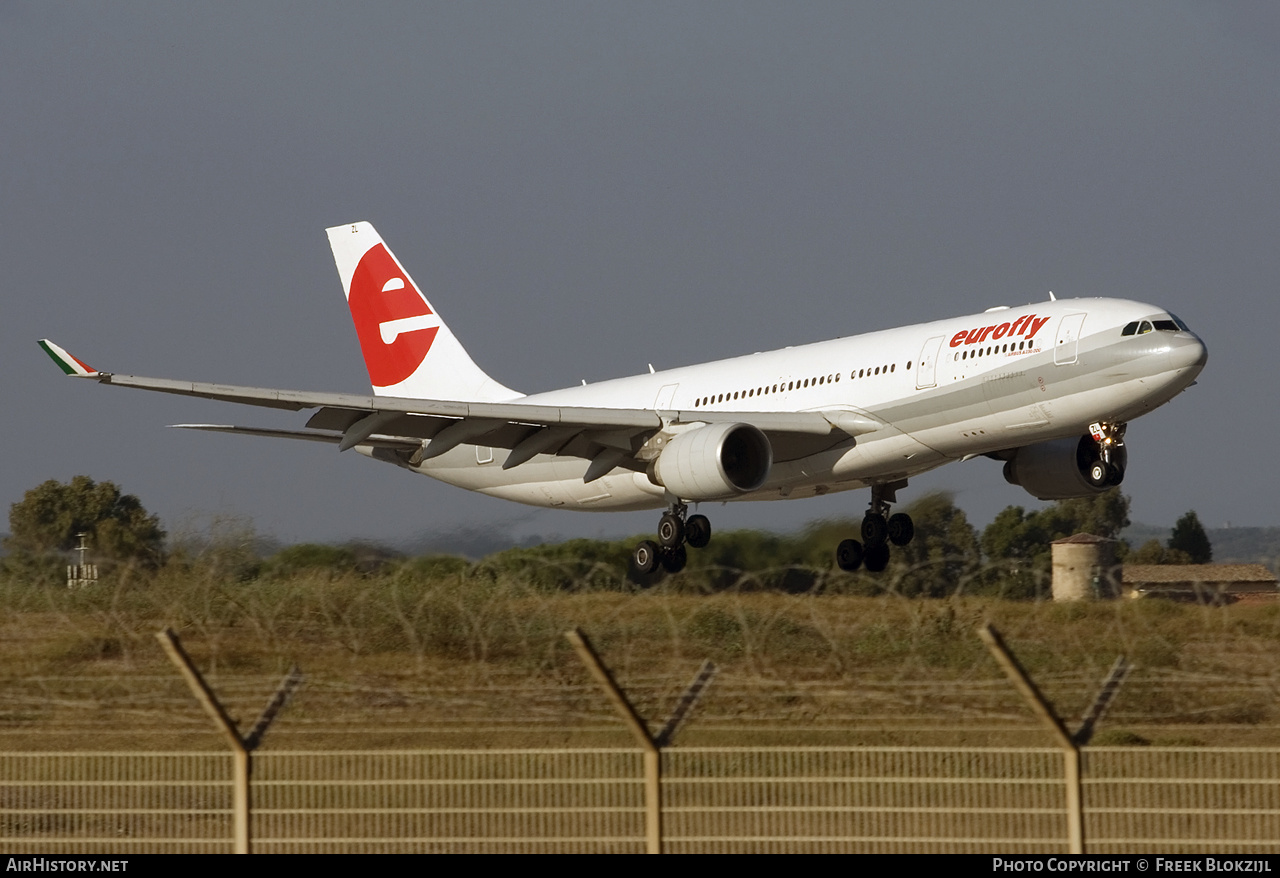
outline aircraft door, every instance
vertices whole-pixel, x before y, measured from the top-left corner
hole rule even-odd
[[[674,397],[679,385],[677,384],[671,384],[662,386],[659,391],[655,400],[654,409],[658,411],[670,411],[673,403]]]
[[[1078,345],[1085,313],[1066,314],[1060,321],[1054,349],[1054,361],[1056,365],[1067,365],[1077,363],[1078,353]]]
[[[925,343],[920,353],[917,369],[917,389],[924,389],[936,386],[937,362],[940,348],[945,336],[939,336],[928,339]]]

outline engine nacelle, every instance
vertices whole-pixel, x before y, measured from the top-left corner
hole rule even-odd
[[[772,462],[772,449],[767,437],[757,428],[749,424],[734,423],[705,425],[676,435],[662,451],[654,463],[653,478],[680,500],[695,501],[726,499],[759,489],[768,477]]]
[[[1006,461],[1003,472],[1007,482],[1021,487],[1040,500],[1056,500],[1096,495],[1119,483],[1123,477],[1127,456],[1124,445],[1118,444],[1112,449],[1110,466],[1097,470],[1102,461],[1098,443],[1089,434],[1081,437],[1055,440],[1016,449]]]

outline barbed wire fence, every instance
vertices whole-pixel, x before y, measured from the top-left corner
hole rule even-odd
[[[250,796],[250,755],[301,675],[293,670],[249,736],[242,735],[169,630],[161,634],[220,733],[233,741],[231,759],[211,753],[13,753],[0,758],[5,781],[0,840],[15,851],[235,850],[286,851],[412,850],[769,851],[831,850],[1038,851],[1092,851],[1175,850],[1274,851],[1280,819],[1280,749],[1096,748],[1096,765],[1085,774],[1080,749],[1115,693],[1118,662],[1073,736],[989,625],[981,630],[988,645],[1061,740],[1055,748],[830,746],[670,747],[672,734],[708,684],[713,666],[705,664],[656,737],[580,631],[566,637],[640,740],[638,749],[295,751],[263,752]]]

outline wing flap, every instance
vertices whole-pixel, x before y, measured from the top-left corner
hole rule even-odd
[[[256,436],[271,438],[288,438],[337,445],[342,441],[343,436],[339,433],[237,426],[232,425],[196,424],[178,424],[169,426],[173,428]],[[420,441],[411,437],[404,437],[375,434],[368,437],[359,444],[398,449],[413,449],[419,447]]]

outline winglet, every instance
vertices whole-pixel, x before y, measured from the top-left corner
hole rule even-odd
[[[101,373],[86,364],[73,356],[60,346],[47,339],[40,339],[38,344],[62,370],[65,374],[77,377],[97,378]]]

